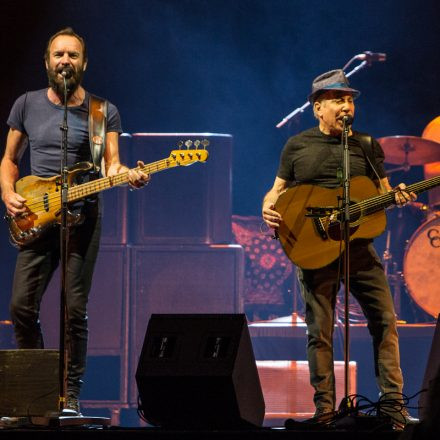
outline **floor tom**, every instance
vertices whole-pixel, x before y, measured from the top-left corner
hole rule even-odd
[[[432,316],[436,318],[440,312],[440,213],[436,213],[419,227],[414,233],[408,243],[404,256],[403,269],[405,281],[408,291],[415,302],[425,311]]]

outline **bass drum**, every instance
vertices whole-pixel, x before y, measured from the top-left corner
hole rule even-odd
[[[413,300],[425,311],[433,317],[437,318],[440,311],[440,281],[439,277],[440,271],[440,214],[436,213],[434,217],[428,220],[415,231],[408,243],[404,256],[403,269],[406,286]]]

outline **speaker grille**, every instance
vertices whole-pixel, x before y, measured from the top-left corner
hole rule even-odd
[[[24,350],[0,350],[0,415],[14,417],[25,416],[43,416],[50,412],[58,411],[59,384],[58,369],[59,356],[57,350]]]

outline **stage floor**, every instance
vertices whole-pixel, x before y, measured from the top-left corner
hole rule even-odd
[[[269,428],[242,430],[168,430],[153,428],[130,428],[110,427],[105,429],[89,428],[80,428],[44,429],[38,428],[22,429],[6,429],[0,430],[0,439],[8,440],[26,438],[34,440],[44,439],[83,440],[91,439],[120,440],[140,439],[151,440],[230,440],[282,440],[286,439],[305,440],[352,440],[356,435],[356,440],[371,440],[372,434],[376,440],[398,440],[402,432],[394,431],[387,431],[383,432],[370,430],[362,431],[327,429],[314,431],[277,429]]]
[[[0,427],[0,440],[27,437],[32,440],[41,439],[96,439],[126,439],[135,438],[167,440],[196,440],[201,439],[236,440],[259,439],[266,440],[303,439],[312,440],[353,439],[355,435],[357,440],[370,439],[374,432],[375,440],[398,439],[402,433],[390,429],[384,430],[376,428],[362,429],[354,427],[349,429],[312,428],[299,425],[293,429],[284,429],[284,420],[265,420],[263,428],[236,430],[172,430],[149,427],[141,421],[134,408],[128,408],[123,405],[114,412],[118,417],[112,415],[113,408],[105,408],[105,404],[101,406],[99,401],[82,402],[83,413],[92,416],[106,416],[110,418],[112,426],[102,428],[92,427],[63,427],[55,428],[22,426],[18,427]],[[306,328],[303,324],[281,320],[268,323],[249,324],[249,329],[256,360],[268,360],[305,359]],[[435,328],[434,324],[407,324],[399,326],[402,361],[402,368],[406,381],[407,394],[419,391],[422,380]],[[373,377],[372,352],[370,339],[366,325],[353,325],[351,329],[352,358],[356,361],[358,366],[357,385],[358,393],[371,395],[373,399],[377,392]],[[405,436],[406,440],[413,438]],[[418,416],[415,410],[413,415]]]

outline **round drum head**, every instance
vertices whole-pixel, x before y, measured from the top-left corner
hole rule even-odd
[[[418,305],[425,311],[432,316],[436,318],[440,312],[440,282],[439,278],[440,260],[440,217],[436,217],[424,223],[415,231],[408,244],[404,258],[404,276],[407,288],[411,296]]]

